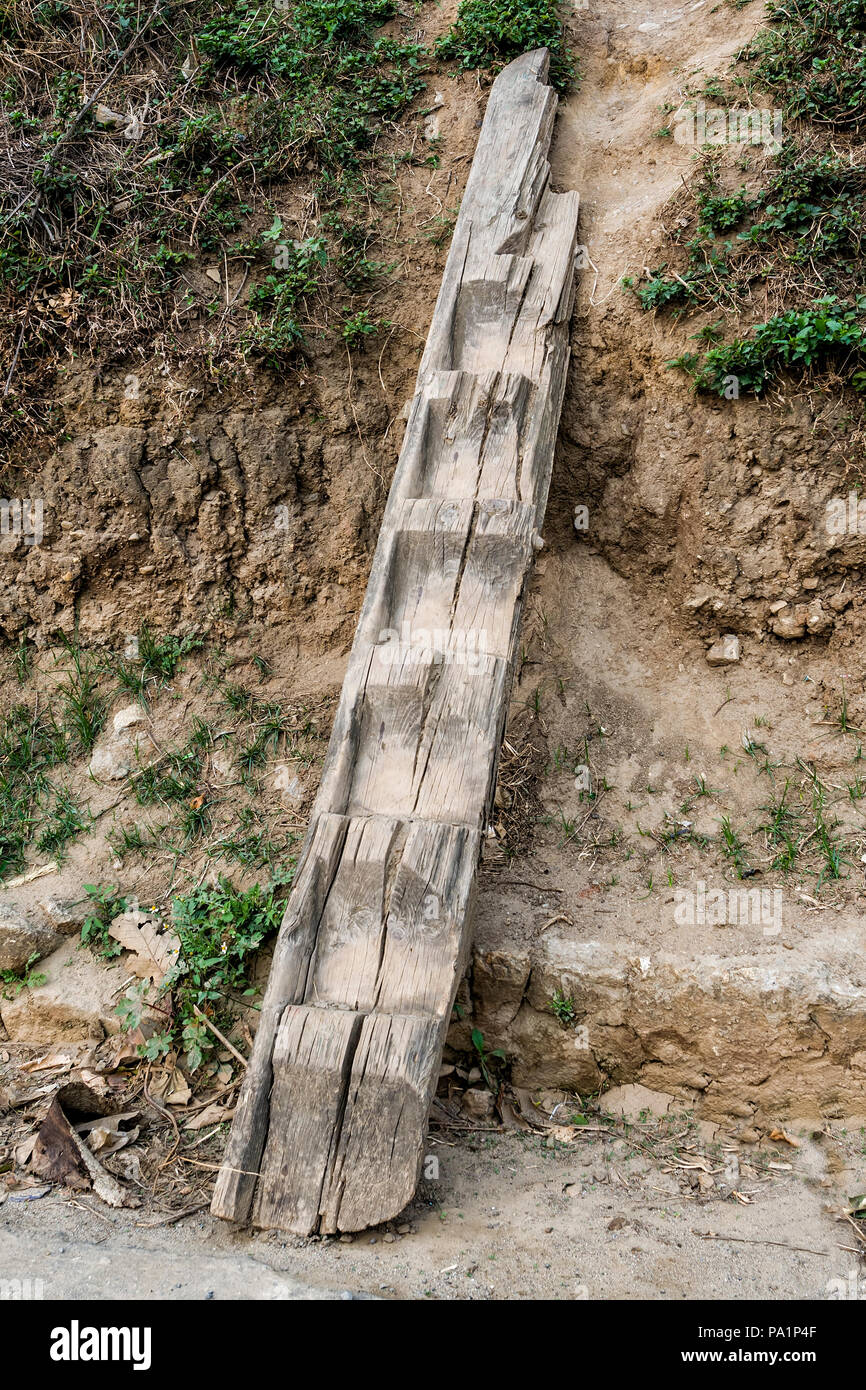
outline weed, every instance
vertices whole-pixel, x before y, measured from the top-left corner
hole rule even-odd
[[[361,347],[367,339],[391,325],[388,320],[373,320],[365,309],[345,317],[342,332],[343,341],[349,349]]]
[[[0,970],[0,993],[7,1001],[15,998],[26,989],[38,987],[45,983],[47,977],[42,973],[36,972],[33,967],[39,959],[39,952],[34,952],[28,958],[24,965],[17,970],[9,969]]]
[[[784,370],[803,370],[812,366],[824,369],[831,365],[844,365],[866,354],[866,327],[859,321],[866,308],[866,296],[861,296],[852,306],[831,295],[817,300],[808,309],[788,311],[756,326],[749,337],[736,339],[730,344],[711,349],[706,355],[701,370],[695,379],[698,388],[724,397],[731,377],[736,377],[740,389],[760,394],[771,380]]]
[[[57,724],[50,710],[30,709],[22,704],[13,706],[0,726],[0,879],[21,867],[35,825],[43,817],[53,791],[47,772],[69,758],[69,741],[67,735]]]
[[[838,711],[834,717],[833,721],[838,728],[840,733],[846,734],[862,732],[851,724],[849,719],[848,696],[843,681]]]
[[[488,1088],[492,1091],[498,1090],[498,1086],[494,1082],[495,1066],[490,1065],[494,1062],[500,1064],[505,1062],[506,1058],[504,1051],[500,1049],[486,1050],[483,1033],[480,1029],[476,1028],[471,1031],[471,1039],[477,1058],[478,1064]]]
[[[524,52],[543,47],[549,50],[551,57],[550,74],[553,85],[562,92],[571,86],[578,66],[567,48],[557,0],[461,0],[455,22],[445,36],[436,45],[437,54],[444,59],[456,59],[463,69],[485,68],[498,60],[506,61]]]
[[[108,703],[99,690],[99,672],[95,658],[83,653],[71,643],[67,643],[67,650],[73,662],[65,683],[60,686],[59,693],[63,707],[65,728],[76,741],[81,751],[86,754],[90,752],[107,719]]]
[[[751,876],[753,872],[748,865],[746,849],[742,840],[732,827],[730,817],[726,815],[721,818],[722,852],[733,861],[740,879]]]
[[[577,1018],[577,1013],[573,998],[566,996],[558,990],[553,993],[549,1006],[550,1010],[558,1020],[563,1027],[568,1028],[573,1026]]]
[[[61,789],[57,794],[52,813],[44,819],[42,830],[37,841],[37,850],[50,855],[61,864],[66,857],[68,841],[89,829],[91,822],[90,816],[79,807],[68,789]]]
[[[31,666],[31,650],[26,638],[23,634],[16,649],[14,658],[16,677],[19,685],[23,685],[29,677]]]
[[[258,884],[246,890],[236,890],[229,880],[221,876],[215,885],[204,885],[172,900],[171,926],[180,941],[179,961],[163,982],[163,992],[171,992],[174,1001],[173,1032],[183,1045],[190,1069],[195,1071],[215,1047],[215,1039],[195,1010],[199,1010],[214,1021],[224,1020],[232,1003],[253,998],[257,992],[248,975],[250,958],[279,925],[284,905],[274,886],[265,888]]]
[[[748,83],[783,100],[790,117],[807,117],[823,124],[846,129],[859,126],[866,108],[866,56],[863,45],[864,18],[862,0],[800,0],[792,7],[780,0],[770,0],[767,12],[769,27],[761,31],[738,56],[748,68]]]
[[[121,944],[110,937],[109,930],[112,921],[126,911],[130,905],[130,900],[120,894],[116,887],[84,884],[84,891],[92,904],[92,910],[85,919],[81,932],[82,945],[88,946],[98,955],[104,959],[111,959],[119,955],[122,949]]]
[[[293,353],[304,338],[299,310],[306,300],[319,291],[322,284],[321,270],[327,265],[327,249],[323,236],[315,236],[293,246],[284,248],[284,257],[277,272],[268,275],[250,293],[249,306],[257,314],[246,338],[249,347],[277,363]]]
[[[833,834],[834,827],[828,826],[825,815],[826,793],[818,778],[814,776],[812,784],[812,808],[815,824],[816,842],[824,863],[817,880],[816,891],[820,891],[821,886],[826,879],[836,880],[842,877],[842,871],[845,861],[842,844]]]

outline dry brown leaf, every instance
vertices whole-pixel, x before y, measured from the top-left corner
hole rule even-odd
[[[768,1136],[771,1141],[778,1142],[783,1142],[794,1148],[800,1148],[800,1141],[790,1136],[782,1129],[772,1129]]]
[[[562,1143],[568,1143],[572,1142],[578,1133],[578,1129],[574,1127],[551,1124],[546,1125],[546,1133],[548,1140],[558,1141]]]
[[[139,1118],[139,1112],[132,1110],[97,1118],[75,1126],[76,1133],[85,1137],[90,1151],[106,1158],[134,1141],[138,1136],[140,1131],[138,1126],[126,1129],[122,1126],[131,1125]]]
[[[199,1130],[232,1118],[234,1114],[234,1108],[228,1108],[212,1103],[199,1113],[191,1117],[183,1127],[187,1130]]]
[[[168,1064],[155,1073],[148,1084],[148,1088],[153,1098],[165,1105],[186,1105],[191,1098],[192,1092],[182,1072],[174,1064]]]
[[[95,1050],[92,1046],[84,1049],[67,1050],[60,1052],[52,1052],[40,1058],[33,1059],[20,1065],[19,1070],[29,1073],[57,1068],[66,1068],[70,1069],[75,1066],[84,1066],[92,1059]]]
[[[137,1139],[141,1130],[137,1125],[128,1131],[118,1130],[106,1124],[94,1127],[90,1132],[87,1139],[88,1146],[92,1152],[103,1158],[111,1156]]]
[[[31,1170],[35,1176],[76,1189],[88,1189],[91,1185],[90,1174],[60,1102],[56,1095],[37,1133],[32,1153]]]
[[[514,1129],[530,1133],[535,1132],[532,1127],[522,1114],[517,1111],[503,1091],[497,1101],[497,1105],[502,1121],[506,1128]]]
[[[109,927],[109,934],[132,954],[132,959],[126,963],[140,978],[149,980],[155,985],[161,984],[166,975],[176,963],[180,947],[179,939],[169,930],[160,931],[154,922],[134,910],[116,917]]]
[[[32,1134],[15,1147],[13,1151],[13,1156],[16,1167],[23,1169],[29,1162],[36,1142],[37,1134]]]

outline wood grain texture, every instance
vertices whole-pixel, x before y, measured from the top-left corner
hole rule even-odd
[[[278,940],[258,1032],[212,1204],[215,1215],[303,1233],[357,1230],[395,1216],[413,1195],[423,1154],[426,1121],[454,997],[466,964],[476,869],[495,787],[497,761],[512,680],[523,594],[545,508],[568,361],[578,204],[576,193],[551,193],[547,155],[557,102],[547,79],[548,54],[543,49],[510,63],[493,85],[428,337],[311,822]]]

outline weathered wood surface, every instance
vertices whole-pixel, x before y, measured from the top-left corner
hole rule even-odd
[[[212,1204],[217,1216],[303,1233],[353,1231],[395,1216],[414,1194],[448,1018],[467,957],[474,880],[495,784],[497,758],[510,690],[523,591],[544,515],[568,358],[578,203],[576,193],[551,194],[547,155],[557,100],[546,78],[549,55],[542,49],[512,62],[495,81],[450,250],[352,651],[317,800],[277,945],[256,1040]]]

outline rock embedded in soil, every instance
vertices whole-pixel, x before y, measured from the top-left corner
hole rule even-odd
[[[707,663],[712,666],[731,664],[740,661],[741,647],[739,638],[734,634],[729,633],[722,636],[720,640],[713,644],[706,654]]]
[[[39,906],[49,925],[62,935],[68,935],[80,929],[92,911],[92,900],[75,901],[51,897],[42,901]]]
[[[806,627],[805,613],[800,614],[800,610],[787,611],[781,610],[772,623],[772,631],[776,636],[786,640],[793,640],[801,638],[805,635]]]
[[[486,1121],[492,1118],[494,1106],[494,1098],[490,1092],[481,1088],[470,1088],[464,1094],[461,1100],[461,1108],[464,1115],[471,1119]]]
[[[103,1039],[105,1035],[119,1032],[120,1020],[116,1012],[117,1003],[128,978],[128,971],[117,965],[109,965],[99,960],[89,951],[80,947],[77,939],[69,939],[39,963],[39,973],[46,977],[43,984],[23,989],[13,1000],[0,999],[0,1017],[12,1041],[39,1044]]]
[[[788,948],[772,945],[757,955],[655,951],[644,970],[627,940],[617,947],[598,940],[581,940],[573,927],[551,927],[528,949],[523,942],[508,947],[477,927],[463,1018],[449,1029],[448,1045],[456,1051],[469,1051],[473,1028],[483,1031],[486,1047],[505,1050],[514,1087],[532,1090],[560,1087],[585,1095],[634,1082],[694,1107],[697,1119],[722,1122],[738,1119],[750,1127],[781,1117],[817,1119],[825,1116],[862,1114],[866,1073],[866,945],[862,924],[855,919]],[[550,1001],[556,991],[574,998],[580,1009],[582,1030],[564,1029],[550,1013]]]
[[[134,761],[130,750],[125,744],[121,747],[110,743],[95,751],[88,767],[89,774],[98,781],[120,780],[128,776],[132,769]]]
[[[91,776],[100,781],[121,780],[142,764],[145,749],[139,742],[138,727],[146,722],[147,716],[139,706],[133,705],[120,710],[114,717],[112,732],[99,740],[91,758],[88,769]]]
[[[827,632],[833,625],[833,619],[824,611],[821,602],[817,601],[809,606],[806,616],[806,627],[810,633],[817,635]]]
[[[0,970],[20,971],[34,955],[42,956],[52,951],[62,941],[62,933],[49,924],[37,921],[28,913],[13,904],[0,905]]]
[[[620,1116],[631,1121],[636,1121],[645,1116],[659,1117],[678,1107],[674,1096],[662,1092],[652,1091],[646,1087],[638,1084],[629,1084],[613,1088],[603,1094],[602,1108],[607,1113]]]
[[[130,705],[117,712],[113,719],[113,727],[115,738],[123,735],[128,729],[146,722],[147,716],[139,705]]]

